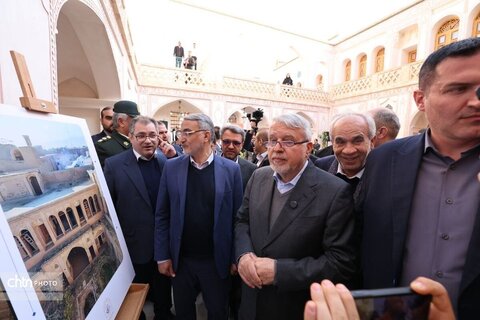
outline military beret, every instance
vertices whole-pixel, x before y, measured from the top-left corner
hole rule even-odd
[[[134,102],[126,100],[117,101],[114,105],[113,111],[116,113],[121,113],[126,114],[133,117],[140,115],[138,111],[137,104]]]

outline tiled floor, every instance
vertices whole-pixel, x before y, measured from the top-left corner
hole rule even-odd
[[[197,314],[197,320],[207,320],[207,312],[203,302],[202,296],[200,294],[197,300],[196,304]],[[146,315],[147,320],[153,320],[154,318],[153,302],[147,300],[145,304],[143,309]]]

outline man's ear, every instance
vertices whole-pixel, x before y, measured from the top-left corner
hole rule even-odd
[[[419,111],[425,111],[425,99],[426,99],[424,91],[420,90],[415,90],[413,94],[413,98],[414,98],[416,104]]]

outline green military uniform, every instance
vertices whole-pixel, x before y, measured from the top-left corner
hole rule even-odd
[[[101,166],[104,167],[105,160],[110,157],[131,148],[131,143],[129,139],[115,130],[113,130],[110,136],[107,136],[101,139],[94,144]]]

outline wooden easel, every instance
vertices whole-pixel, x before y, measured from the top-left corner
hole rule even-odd
[[[10,51],[11,55],[16,71],[24,97],[20,97],[21,105],[28,110],[45,113],[58,113],[53,103],[45,100],[37,99],[32,81],[31,80],[24,56],[18,52]],[[115,318],[117,320],[134,320],[138,319],[143,308],[149,288],[149,284],[140,284],[132,283]]]
[[[49,101],[37,99],[36,96],[33,84],[31,80],[27,66],[23,55],[19,53],[14,51],[10,51],[11,55],[20,84],[24,97],[20,97],[20,101],[22,106],[27,109],[33,111],[48,113],[58,113],[53,103]]]

